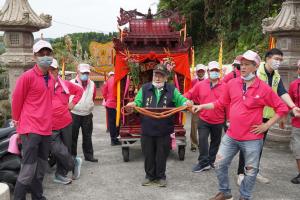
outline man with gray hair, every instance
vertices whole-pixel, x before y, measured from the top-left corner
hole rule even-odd
[[[83,140],[82,143],[83,153],[86,161],[94,162],[98,162],[98,159],[94,158],[94,154],[92,141],[93,123],[93,116],[92,111],[94,107],[94,102],[96,94],[96,89],[95,85],[93,81],[89,79],[90,69],[90,65],[82,63],[78,65],[78,70],[76,78],[71,80],[71,82],[79,86],[83,89],[83,93],[81,98],[71,111],[73,120],[72,129],[72,154],[75,158],[77,155],[77,144],[78,140],[79,130],[81,127]],[[72,101],[74,97],[70,96],[70,101]]]

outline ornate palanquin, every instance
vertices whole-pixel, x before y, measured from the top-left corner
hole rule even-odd
[[[129,147],[139,139],[141,131],[139,114],[132,114],[126,117],[120,113],[120,108],[133,100],[137,91],[143,84],[152,80],[153,69],[155,65],[167,59],[171,60],[175,64],[170,77],[170,81],[183,93],[189,89],[191,81],[190,70],[190,62],[192,58],[191,51],[192,42],[190,37],[186,37],[186,22],[184,17],[180,16],[178,12],[168,11],[162,11],[156,14],[152,14],[150,8],[147,14],[143,14],[135,10],[126,11],[121,8],[118,20],[119,29],[120,33],[118,38],[113,38],[114,46],[116,51],[115,70],[115,80],[117,99],[117,125],[120,125],[120,133],[122,144],[123,161],[129,161]],[[184,159],[185,143],[185,130],[183,127],[183,119],[181,112],[175,118],[175,131],[180,161]],[[133,70],[135,65],[139,68],[138,73]],[[138,82],[134,81],[138,75]]]

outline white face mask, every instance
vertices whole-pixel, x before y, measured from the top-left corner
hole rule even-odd
[[[276,60],[272,59],[272,61],[271,66],[273,70],[277,70],[280,66],[281,62],[278,60]]]
[[[164,82],[158,83],[157,83],[153,81],[152,84],[155,88],[159,89],[163,87],[164,86]]]
[[[251,73],[246,76],[247,77],[241,76],[241,77],[243,80],[248,81],[252,80],[255,76],[255,75],[252,71]]]

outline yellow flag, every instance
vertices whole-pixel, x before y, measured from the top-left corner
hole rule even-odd
[[[218,60],[220,67],[220,72],[221,78],[223,76],[222,65],[223,50],[223,42],[222,39],[220,43],[219,56]]]
[[[65,62],[63,58],[62,61],[62,80],[65,80]]]

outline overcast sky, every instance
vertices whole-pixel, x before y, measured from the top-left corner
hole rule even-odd
[[[126,10],[136,9],[145,14],[150,6],[152,10],[155,14],[159,0],[28,0],[32,8],[38,15],[43,13],[52,15],[52,25],[50,28],[44,29],[34,34],[35,38],[40,36],[42,32],[45,37],[49,38],[61,37],[69,33],[80,32],[87,32],[91,31],[109,33],[107,32],[117,31],[117,16],[119,16],[119,12],[120,6]],[[0,7],[2,8],[6,0],[0,0]]]

